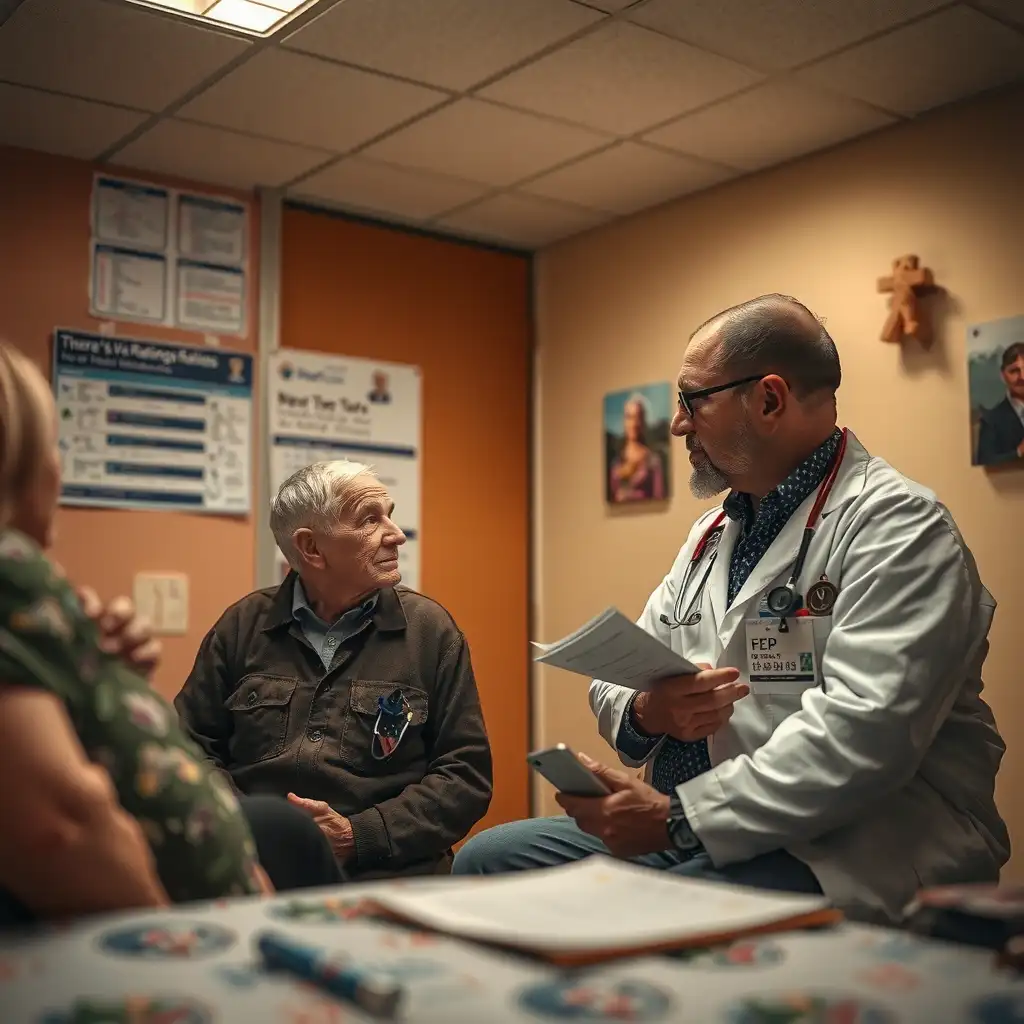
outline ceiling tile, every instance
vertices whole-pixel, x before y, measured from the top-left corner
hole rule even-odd
[[[435,222],[435,227],[513,246],[534,249],[582,232],[609,220],[608,215],[528,196],[505,194],[481,202]]]
[[[25,0],[4,24],[0,36],[0,74],[7,81],[151,111],[161,110],[250,47],[248,42],[150,12],[139,6],[88,0]]]
[[[1024,4],[1019,0],[975,0],[975,6],[980,7],[996,16],[1024,27]]]
[[[289,37],[285,46],[459,91],[467,89],[602,19],[602,13],[566,0],[364,0],[344,0]]]
[[[1024,77],[1024,37],[970,8],[957,6],[823,61],[797,74],[803,79],[909,116]]]
[[[895,119],[857,101],[792,83],[771,82],[680,119],[649,134],[644,140],[749,171],[761,169],[894,123]]]
[[[425,220],[480,198],[488,189],[483,185],[396,167],[352,156],[302,181],[290,191],[305,198],[325,200],[349,208],[415,220]]]
[[[793,0],[668,0],[652,0],[627,16],[633,21],[756,68],[768,71],[787,69],[813,60],[944,5],[947,0]]]
[[[572,202],[618,214],[628,214],[721,182],[735,176],[735,171],[689,157],[675,155],[630,142],[625,142],[543,176],[521,187],[522,191],[554,199]]]
[[[285,141],[344,152],[445,101],[447,94],[372,73],[346,68],[321,59],[269,48],[257,54],[184,106],[177,114],[184,118]]]
[[[211,183],[248,189],[261,185],[271,187],[281,186],[325,161],[330,155],[322,151],[266,140],[178,120],[171,119],[160,122],[114,155],[112,162],[124,166],[159,172]]]
[[[89,160],[97,158],[101,153],[141,124],[147,115],[117,107],[0,83],[0,144],[31,149]]]
[[[608,13],[613,13],[618,12],[638,3],[642,2],[642,0],[575,0],[579,3],[585,3],[587,6],[595,8]]]
[[[362,154],[369,158],[498,186],[508,185],[577,157],[608,143],[608,137],[583,129],[564,125],[472,99],[464,99],[432,114],[367,148]]]
[[[624,136],[648,128],[753,84],[762,75],[730,61],[634,25],[614,22],[483,89],[482,95],[521,108],[551,115]]]

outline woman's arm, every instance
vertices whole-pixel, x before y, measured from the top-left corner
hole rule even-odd
[[[121,808],[107,771],[88,761],[59,698],[42,690],[0,683],[0,778],[8,780],[0,790],[0,884],[40,917],[69,916],[127,908],[168,906],[169,900],[155,872],[153,856],[139,824]]]

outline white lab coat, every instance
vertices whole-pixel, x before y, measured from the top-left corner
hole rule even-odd
[[[995,601],[981,584],[976,565],[947,510],[928,492],[865,450],[850,432],[845,456],[813,537],[799,585],[801,594],[824,573],[840,590],[831,616],[812,618],[819,682],[800,693],[777,693],[772,684],[754,683],[750,695],[736,703],[733,719],[709,740],[712,770],[677,787],[688,821],[716,866],[739,862],[782,847],[809,866],[830,898],[854,918],[895,921],[919,887],[957,880],[995,880],[1009,855],[1009,837],[993,800],[994,779],[1005,747],[981,694],[981,673]],[[693,550],[718,510],[707,513],[695,525],[668,575],[651,596],[638,623],[693,662],[747,670],[745,620],[757,618],[763,594],[789,577],[816,490],[792,516],[727,608],[727,573],[740,525],[728,519],[700,605],[700,623],[671,630],[659,620],[662,613],[672,620],[675,600]],[[603,737],[615,747],[630,689],[594,680],[589,697]],[[684,607],[696,590],[706,562],[692,576]]]

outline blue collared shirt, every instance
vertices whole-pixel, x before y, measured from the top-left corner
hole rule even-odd
[[[357,606],[345,612],[332,624],[325,623],[313,610],[300,579],[296,578],[293,593],[292,613],[304,636],[318,654],[325,670],[329,670],[337,651],[343,642],[361,630],[377,604],[378,594],[374,593]]]

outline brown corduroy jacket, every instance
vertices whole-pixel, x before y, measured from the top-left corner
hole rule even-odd
[[[253,592],[227,610],[202,642],[194,667],[174,702],[183,728],[240,793],[289,793],[325,801],[352,823],[356,854],[344,867],[352,879],[444,871],[450,863],[451,849],[487,811],[492,794],[492,759],[467,642],[450,615],[437,602],[403,587],[383,589],[371,616],[360,631],[341,644],[328,672],[292,616],[294,577],[292,573],[280,587]],[[379,696],[402,689],[413,717],[392,757],[379,761],[370,754]]]

